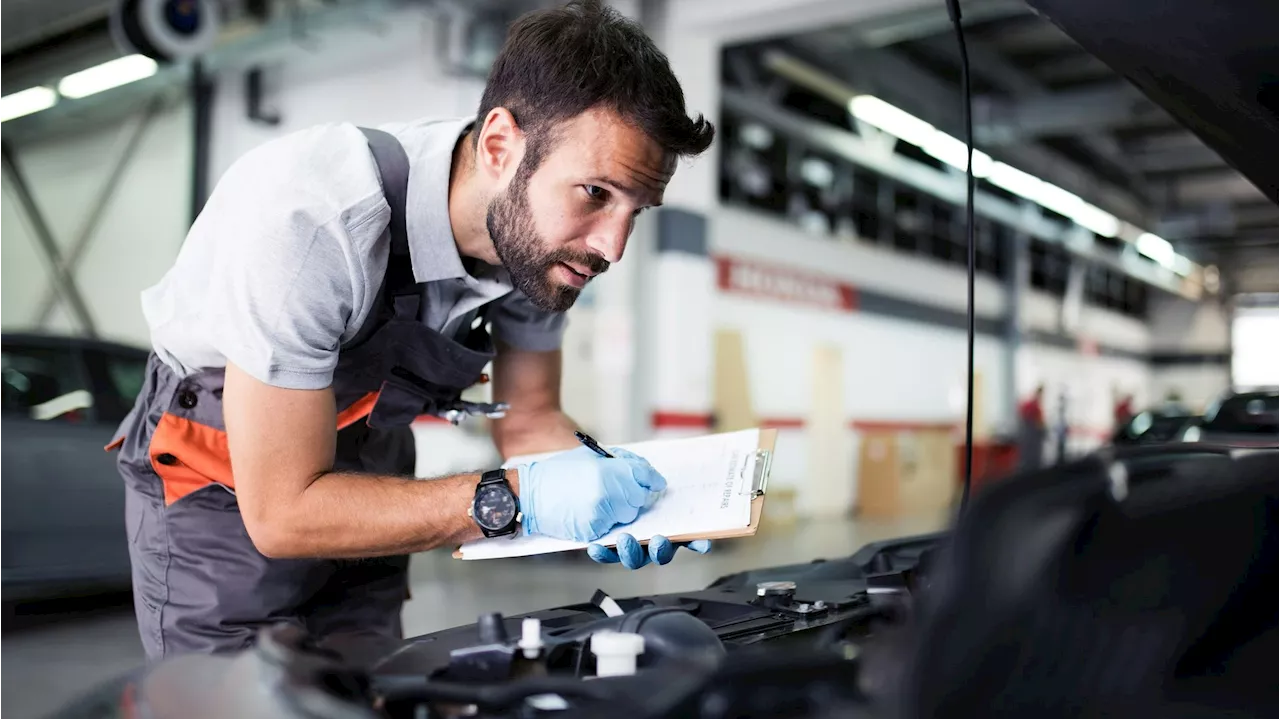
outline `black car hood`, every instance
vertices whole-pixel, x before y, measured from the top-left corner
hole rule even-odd
[[[1277,27],[1280,22],[1280,11],[1275,0],[1247,0],[1235,2],[1206,2],[1202,0],[1028,0],[1028,4],[1088,51],[1139,88],[1272,199],[1277,200]]]

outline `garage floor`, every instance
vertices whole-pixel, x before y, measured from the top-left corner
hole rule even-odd
[[[416,555],[411,566],[412,599],[404,609],[405,630],[410,636],[473,622],[478,612],[496,611],[511,614],[587,600],[597,587],[619,597],[702,588],[719,576],[747,569],[849,554],[868,542],[932,531],[943,525],[944,517],[910,517],[892,521],[852,520],[809,521],[783,526],[766,526],[757,537],[722,542],[706,557],[683,552],[671,565],[630,572],[617,566],[601,567],[582,557],[554,557],[476,562],[456,561],[443,551]],[[129,596],[83,602],[49,604],[19,608],[19,617],[7,616],[0,651],[2,688],[0,711],[6,719],[30,719],[41,717],[96,685],[143,663]]]

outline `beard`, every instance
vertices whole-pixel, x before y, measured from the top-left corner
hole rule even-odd
[[[555,281],[550,272],[560,263],[572,263],[598,274],[608,270],[609,262],[597,255],[575,252],[567,248],[545,249],[547,243],[537,234],[527,200],[527,178],[523,172],[518,172],[503,194],[490,201],[486,215],[486,225],[499,259],[510,275],[513,286],[521,292],[539,309],[549,312],[564,312],[575,304],[581,289]]]

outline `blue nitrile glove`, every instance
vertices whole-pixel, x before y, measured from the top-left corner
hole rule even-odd
[[[585,446],[519,467],[520,500],[525,534],[538,534],[579,542],[590,542],[604,535],[618,525],[631,523],[657,494],[666,488],[666,480],[643,458],[621,449],[609,449],[615,458],[602,458]]]
[[[665,565],[673,559],[678,548],[685,547],[700,554],[706,554],[711,548],[711,540],[704,539],[687,542],[673,543],[665,536],[655,535],[649,539],[648,553],[631,534],[620,534],[615,549],[597,544],[588,545],[588,554],[592,560],[603,564],[620,563],[628,569],[638,569],[647,565],[651,562],[658,565]]]

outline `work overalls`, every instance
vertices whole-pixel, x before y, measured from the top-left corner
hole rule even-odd
[[[126,484],[126,524],[130,546],[135,605],[142,641],[149,660],[180,653],[232,651],[251,645],[260,627],[280,622],[298,624],[314,636],[330,638],[333,648],[356,655],[401,639],[400,611],[408,595],[407,556],[359,560],[271,559],[257,551],[246,530],[236,501],[221,402],[225,370],[212,368],[181,378],[152,353],[143,390],[108,448],[119,448],[118,466]],[[414,283],[406,229],[408,158],[397,140],[385,132],[364,129],[391,211],[391,250],[376,306],[356,336],[341,348],[333,382],[338,410],[335,470],[411,475],[416,461],[410,424],[418,415],[444,413],[458,401],[462,390],[476,383],[495,352],[482,317],[464,315],[453,338],[434,331],[418,319],[424,286]]]

